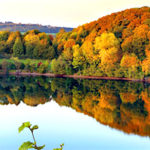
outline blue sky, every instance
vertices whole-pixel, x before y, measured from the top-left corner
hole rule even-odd
[[[150,6],[150,0],[0,0],[0,21],[12,21],[17,23],[21,22],[22,23],[37,23],[45,25],[61,26],[76,27],[83,24],[97,19],[105,15],[122,10],[129,8],[136,7],[146,6]]]

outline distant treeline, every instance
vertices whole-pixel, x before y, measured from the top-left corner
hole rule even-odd
[[[11,22],[6,22],[4,23],[0,22],[0,30],[6,31],[6,30],[10,31],[14,31],[27,32],[29,30],[37,29],[38,30],[41,32],[50,33],[58,33],[59,31],[62,27],[56,27],[48,25],[32,24],[25,24],[17,23],[19,24]],[[74,28],[63,27],[67,32],[72,30]]]

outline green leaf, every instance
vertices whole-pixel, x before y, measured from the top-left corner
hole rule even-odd
[[[52,150],[63,150],[64,143],[62,143],[61,145],[60,143],[60,148],[55,148]]]
[[[27,150],[33,148],[34,144],[32,142],[28,141],[26,142],[24,142],[19,148],[19,150]]]
[[[40,128],[36,125],[34,125],[31,129],[32,131],[37,129]]]
[[[23,123],[25,127],[31,127],[31,126],[30,122],[27,122]]]
[[[37,147],[38,150],[40,150],[44,148],[46,146],[45,145]]]
[[[30,122],[26,122],[22,124],[18,129],[19,133],[25,129],[23,128],[27,128],[26,127],[28,128],[32,126],[31,125]]]
[[[24,130],[25,127],[23,123],[18,129],[19,133]]]

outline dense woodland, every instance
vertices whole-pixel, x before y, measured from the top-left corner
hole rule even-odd
[[[137,8],[129,9],[103,17],[97,20],[90,23],[85,24],[74,29],[70,32],[64,32],[63,30],[59,32],[54,40],[54,47],[57,47],[57,52],[59,55],[58,59],[52,61],[52,65],[54,65],[53,71],[57,73],[68,73],[66,74],[75,73],[87,75],[110,76],[122,77],[141,78],[150,74],[150,11],[150,7],[143,7],[141,8]]]
[[[6,31],[0,31],[0,51],[1,57],[7,57],[12,56],[21,58],[21,57],[25,58],[48,59],[53,59],[55,55],[55,53],[54,49],[52,45],[52,41],[53,37],[50,35],[45,34],[47,33],[42,33],[37,30],[31,30],[22,35],[19,31],[14,32]]]
[[[52,60],[50,64],[51,66],[50,72],[58,74],[68,74],[91,75],[117,77],[142,78],[150,75],[150,7],[143,7],[141,8],[137,8],[129,9],[103,17],[97,20],[90,23],[85,24],[76,28],[69,32],[67,32],[63,29],[61,29],[54,39],[50,36],[46,35],[45,33],[41,33],[37,30],[33,30],[29,31],[23,35],[18,32],[8,32],[4,31],[0,32],[0,48],[1,56],[5,56],[11,55],[15,57],[19,57],[39,59],[47,59]]]

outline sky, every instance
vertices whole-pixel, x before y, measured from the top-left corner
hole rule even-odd
[[[63,26],[70,27],[76,27],[83,24],[96,20],[101,17],[109,14],[129,8],[137,7],[148,6],[150,7],[150,0],[0,0],[0,22],[11,21],[15,22],[16,23],[36,23],[44,25],[60,26],[65,27]]]

